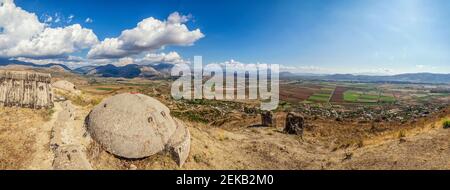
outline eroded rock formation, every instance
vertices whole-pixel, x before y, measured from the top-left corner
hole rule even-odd
[[[50,84],[51,80],[51,74],[36,73],[34,72],[16,71],[0,70],[0,106],[15,106],[31,108],[47,108],[53,106],[53,98],[52,89]]]

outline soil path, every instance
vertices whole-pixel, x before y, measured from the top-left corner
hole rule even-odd
[[[36,140],[33,146],[34,152],[30,163],[27,169],[36,170],[48,170],[53,168],[52,165],[54,155],[50,147],[50,141],[52,128],[56,121],[58,116],[62,110],[62,106],[58,103],[54,103],[53,113],[49,121],[45,123],[35,131],[36,135]]]

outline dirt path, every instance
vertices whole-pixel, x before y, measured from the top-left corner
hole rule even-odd
[[[59,103],[55,103],[53,110],[53,114],[51,117],[50,121],[45,123],[35,131],[36,136],[35,138],[36,140],[33,146],[35,151],[32,156],[32,159],[27,169],[36,170],[45,170],[52,169],[52,163],[54,158],[54,154],[50,148],[51,131],[62,109],[61,105]]]
[[[53,125],[51,132],[50,147],[54,154],[54,159],[52,165],[54,169],[81,169],[83,170],[92,169],[91,165],[86,157],[86,147],[90,140],[85,134],[86,132],[83,126],[84,116],[79,110],[79,108],[75,106],[69,101],[64,102],[60,103],[62,110],[58,115]]]

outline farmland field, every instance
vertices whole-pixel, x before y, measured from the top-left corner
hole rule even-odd
[[[344,98],[344,92],[347,91],[347,88],[342,86],[337,86],[334,91],[333,96],[332,94],[331,101],[334,102],[343,102]]]
[[[315,94],[309,97],[308,100],[309,101],[311,101],[316,102],[314,101],[323,102],[328,102],[331,96],[330,94],[326,94],[318,93],[316,94]]]
[[[297,103],[327,103],[340,104],[344,103],[349,104],[367,104],[367,105],[383,103],[392,103],[397,101],[397,98],[393,95],[404,97],[408,94],[395,92],[388,88],[374,85],[376,84],[368,84],[329,82],[319,82],[317,83],[311,82],[309,83],[298,83],[286,85],[282,85],[280,89],[280,94],[281,100],[296,104]],[[426,98],[430,95],[426,92],[419,92],[423,93],[422,98],[417,98],[418,100]]]

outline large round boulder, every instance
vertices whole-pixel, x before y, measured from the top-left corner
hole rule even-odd
[[[169,109],[163,104],[157,100],[146,95],[126,93],[113,96],[104,100],[92,110],[87,119],[87,124],[88,130],[92,137],[104,147],[109,152],[115,155],[126,158],[141,158],[149,156],[159,152],[163,150],[171,137],[177,129],[177,122],[171,117]]]

